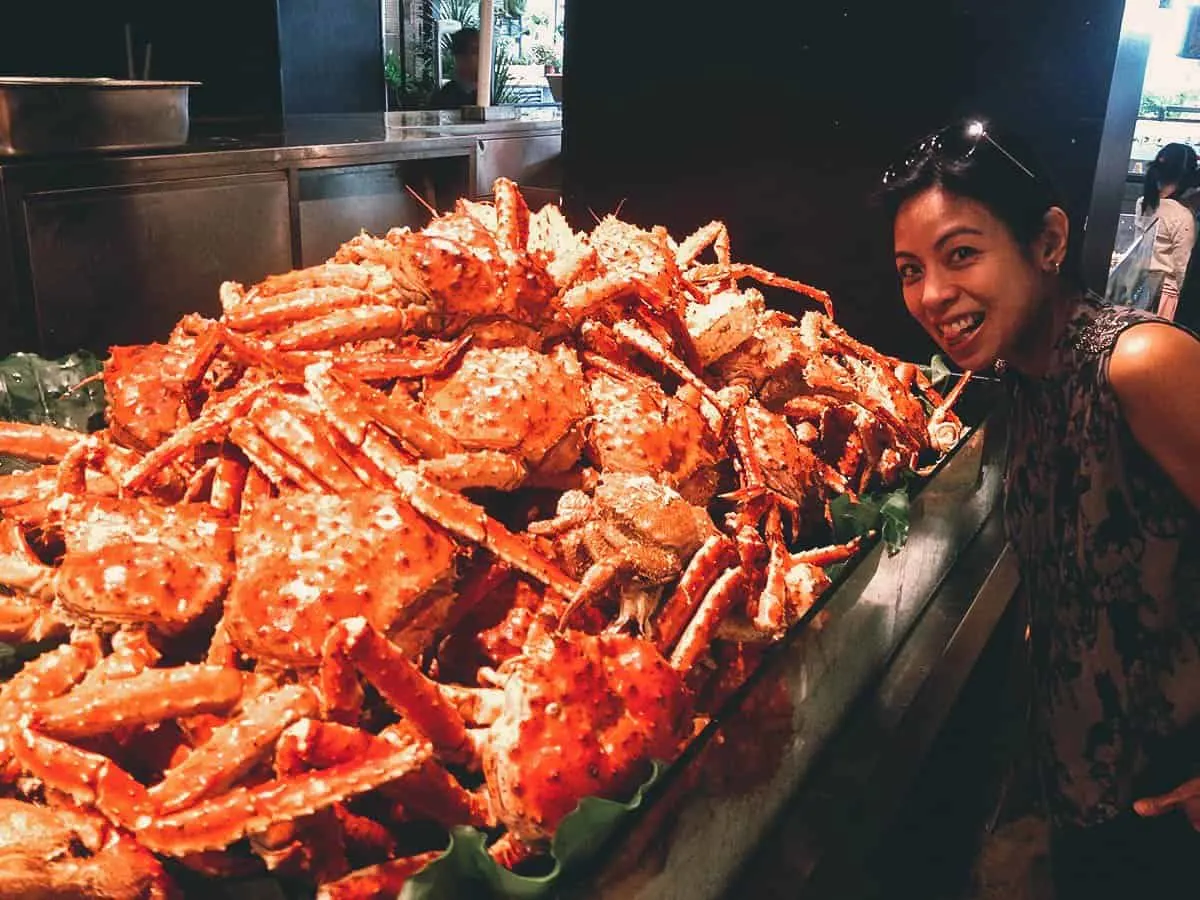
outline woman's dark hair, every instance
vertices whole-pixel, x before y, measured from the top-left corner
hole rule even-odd
[[[1016,135],[999,133],[977,120],[964,120],[946,127],[922,140],[884,174],[878,197],[893,224],[901,206],[908,200],[931,188],[939,188],[953,195],[973,200],[983,205],[1006,226],[1022,246],[1029,246],[1043,231],[1046,213],[1052,206],[1067,209],[1061,193],[1030,147]],[[1078,241],[1071,239],[1063,273],[1079,282]]]
[[[1193,185],[1197,179],[1197,154],[1190,145],[1179,143],[1171,143],[1164,146],[1146,169],[1142,203],[1142,213],[1149,213],[1156,209],[1160,203],[1162,187],[1166,185],[1175,185],[1177,192],[1181,193]]]

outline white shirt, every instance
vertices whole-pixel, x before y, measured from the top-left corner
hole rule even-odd
[[[1151,262],[1150,272],[1164,272],[1163,289],[1179,292],[1195,242],[1196,222],[1194,215],[1186,206],[1171,198],[1163,198],[1156,209],[1146,217],[1142,213],[1142,199],[1138,198],[1135,208],[1139,227],[1144,228],[1157,218],[1158,223]]]

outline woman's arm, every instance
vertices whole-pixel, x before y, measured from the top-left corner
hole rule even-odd
[[[1109,363],[1109,380],[1117,396],[1123,414],[1136,440],[1161,467],[1196,509],[1200,509],[1200,341],[1181,329],[1166,324],[1149,322],[1128,328],[1118,339]]]

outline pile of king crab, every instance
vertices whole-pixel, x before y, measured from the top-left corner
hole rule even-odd
[[[532,214],[514,183],[499,179],[491,202],[462,201],[420,229],[354,237],[324,264],[221,290],[221,317],[185,316],[165,343],[113,348],[104,366],[108,427],[93,434],[0,422],[0,451],[41,465],[0,479],[0,641],[62,643],[34,658],[0,688],[0,893],[65,890],[73,896],[156,897],[174,894],[172,871],[225,876],[267,872],[308,881],[322,898],[369,897],[393,891],[443,850],[448,827],[472,824],[489,834],[489,854],[509,868],[546,853],[559,822],[585,797],[629,798],[657,760],[671,762],[712,713],[715,684],[803,618],[829,583],[824,567],[852,557],[859,543],[832,544],[829,503],[886,487],[944,455],[962,436],[958,418],[916,366],[879,354],[835,325],[827,293],[731,259],[729,234],[715,221],[683,241],[606,216],[588,233],[575,232],[554,204]],[[755,282],[799,292],[815,306],[797,317],[768,309]]]

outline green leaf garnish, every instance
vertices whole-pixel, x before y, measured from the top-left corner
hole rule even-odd
[[[554,866],[548,874],[534,877],[518,875],[497,864],[486,851],[487,839],[484,833],[473,827],[459,826],[452,829],[449,846],[444,853],[407,881],[398,900],[450,900],[454,898],[489,896],[506,900],[535,900],[545,895],[566,871],[593,856],[613,832],[620,820],[641,805],[646,793],[666,769],[666,764],[655,761],[649,778],[626,803],[591,797],[583,798],[574,810],[562,820],[550,845]]]
[[[949,383],[952,373],[945,360],[940,354],[935,354],[931,359],[928,376],[932,387],[940,393],[943,387]]]
[[[834,538],[839,544],[878,531],[884,542],[890,555],[897,553],[905,543],[908,535],[910,511],[907,482],[888,492],[865,493],[859,496],[857,502],[853,501],[846,495],[840,495],[830,503],[830,513],[833,520]],[[831,578],[841,571],[831,568],[827,572]]]
[[[93,431],[103,426],[105,401],[103,385],[98,379],[78,388],[80,382],[99,373],[103,366],[91,353],[77,352],[52,361],[33,354],[19,353],[0,359],[0,420],[34,424],[44,424],[85,432]],[[0,475],[36,467],[26,461],[0,455]]]

